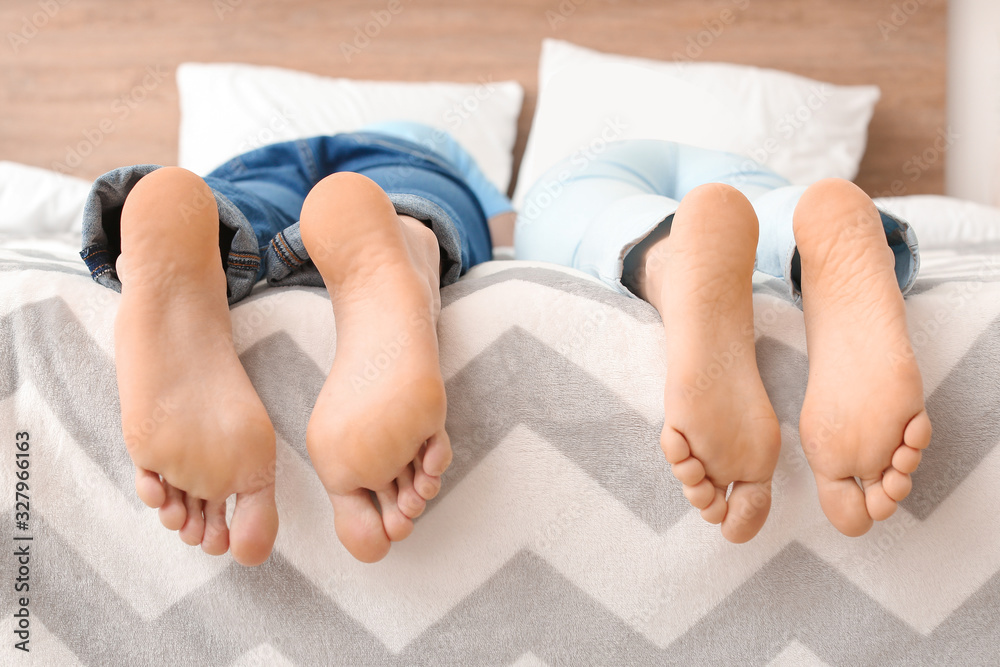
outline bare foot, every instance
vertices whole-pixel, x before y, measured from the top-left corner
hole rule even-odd
[[[809,361],[809,378],[799,426],[802,444],[816,479],[821,506],[832,524],[847,536],[858,536],[868,531],[874,521],[888,518],[911,489],[910,473],[915,471],[931,436],[931,424],[924,407],[922,380],[910,345],[903,299],[895,276],[893,254],[887,244],[878,212],[869,198],[851,182],[829,178],[810,187],[801,198],[794,215],[794,232],[801,259],[803,304]]]
[[[760,378],[755,356],[751,282],[758,234],[756,217],[747,199],[732,187],[711,183],[691,191],[679,205],[668,236],[652,245],[645,256],[645,275],[640,280],[640,295],[657,308],[664,322],[667,341],[667,376],[664,397],[666,418],[660,444],[689,501],[709,523],[721,523],[723,537],[738,544],[753,538],[764,524],[771,504],[771,482],[781,446],[779,425]],[[726,493],[731,482],[734,486],[727,500]]]
[[[440,309],[440,251],[435,234],[416,219],[398,216],[386,195],[371,179],[346,171],[329,176],[312,189],[302,210],[301,225],[303,243],[326,282],[334,311],[337,333],[337,350],[331,371],[318,397],[307,429],[307,444],[313,464],[332,501],[338,537],[351,554],[363,562],[376,562],[387,554],[392,541],[404,540],[413,530],[413,521],[440,489],[440,476],[451,462],[451,448],[445,429],[446,403],[444,383],[440,371],[436,328]]]
[[[115,357],[125,442],[137,468],[136,492],[146,505],[159,509],[160,520],[167,529],[179,530],[182,540],[211,554],[224,554],[231,545],[235,560],[246,565],[257,565],[268,558],[276,536],[278,521],[274,497],[275,436],[272,425],[233,348],[225,276],[219,251],[218,213],[211,190],[199,177],[181,168],[162,168],[142,178],[127,198],[121,217],[122,253],[116,266],[124,287],[115,323]],[[230,527],[226,526],[226,498],[236,493],[236,506]]]

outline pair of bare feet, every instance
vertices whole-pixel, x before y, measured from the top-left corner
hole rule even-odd
[[[261,564],[271,552],[279,525],[274,495],[275,435],[268,415],[242,367],[233,343],[224,272],[218,250],[218,215],[210,191],[200,177],[179,168],[162,168],[143,178],[131,192],[121,213],[122,251],[117,268],[123,287],[115,329],[116,363],[126,445],[136,467],[136,492],[182,540],[215,555],[231,549],[238,563]],[[452,458],[445,426],[446,402],[437,349],[440,255],[435,235],[415,219],[398,216],[382,190],[363,176],[344,172],[325,179],[308,196],[301,215],[301,236],[329,291],[337,325],[337,355],[311,416],[306,438],[310,457],[334,507],[337,536],[357,559],[368,562],[384,558],[392,542],[408,536]],[[893,272],[893,260],[872,202],[850,183],[826,180],[808,190],[795,213],[795,232],[800,251],[810,374],[799,428],[826,514],[840,531],[856,536],[890,514],[905,495],[930,434],[919,373],[909,347],[902,301]],[[779,427],[756,368],[750,283],[758,230],[751,205],[733,188],[708,184],[688,194],[675,215],[670,235],[649,248],[640,285],[641,294],[658,309],[666,323],[668,358],[663,449],[690,502],[731,541],[744,542],[757,533],[767,516],[780,441]],[[235,494],[235,510],[227,526],[226,499]]]
[[[162,168],[143,177],[128,196],[121,215],[121,254],[116,265],[123,291],[115,326],[115,353],[125,442],[136,469],[136,492],[145,505],[159,509],[161,524],[213,555],[231,550],[238,563],[255,566],[268,558],[277,535],[278,515],[275,503],[275,430],[242,365],[234,346],[224,271],[219,252],[219,223],[213,195],[202,179],[181,168]],[[317,399],[307,430],[308,453],[334,507],[337,535],[353,556],[368,563],[385,557],[392,541],[404,539],[413,530],[413,521],[440,489],[440,477],[451,461],[451,447],[444,428],[446,408],[444,385],[439,367],[436,328],[439,312],[439,247],[434,233],[417,220],[398,216],[384,192],[369,179],[354,173],[337,173],[317,184],[304,203],[300,225],[303,242],[329,289],[337,327],[337,353],[329,375]],[[226,500],[236,495],[234,511],[227,527]]]
[[[809,187],[798,203],[792,221],[801,263],[801,286],[809,363],[808,383],[799,421],[800,440],[815,477],[821,507],[832,524],[847,536],[866,533],[874,521],[887,519],[911,490],[910,473],[915,471],[931,436],[931,423],[924,409],[922,378],[912,353],[903,302],[878,211],[868,197],[850,182],[828,178]],[[747,198],[730,186],[711,184],[692,190],[679,205],[668,236],[647,249],[638,282],[641,295],[658,309],[665,323],[668,361],[662,448],[688,500],[709,523],[720,524],[725,539],[739,543],[749,540],[763,527],[771,504],[771,484],[780,449],[780,427],[759,375],[755,355],[751,278],[758,235],[757,219]]]

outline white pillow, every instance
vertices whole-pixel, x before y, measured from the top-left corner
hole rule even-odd
[[[81,230],[83,207],[92,184],[88,181],[45,169],[7,161],[0,161],[0,232],[27,234],[73,231]]]
[[[942,195],[906,195],[874,198],[876,205],[910,223],[914,228],[921,251],[964,246],[974,249],[983,245],[1000,242],[1000,208],[975,202]]]
[[[524,93],[517,81],[495,82],[486,77],[473,84],[434,82],[380,82],[330,78],[286,69],[238,64],[208,64],[186,63],[179,66],[177,73],[181,112],[179,164],[203,176],[232,157],[270,143],[355,130],[368,123],[389,120],[416,121],[448,131],[474,157],[483,172],[503,193],[509,187],[518,120]]]
[[[514,196],[517,205],[544,171],[561,159],[573,155],[581,161],[600,151],[608,140],[646,138],[669,140],[744,155],[801,185],[826,177],[854,178],[865,149],[868,125],[880,93],[876,86],[838,86],[779,71],[748,66],[716,63],[669,62],[606,54],[548,38],[543,41],[540,65],[538,101]]]

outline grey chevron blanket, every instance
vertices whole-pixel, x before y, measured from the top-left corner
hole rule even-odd
[[[799,442],[796,424],[807,375],[802,316],[774,280],[755,284],[758,363],[782,425],[783,446],[770,519],[759,536],[746,545],[730,545],[686,503],[658,448],[665,363],[661,323],[651,306],[617,296],[575,272],[516,262],[491,262],[443,292],[441,357],[449,395],[448,429],[457,454],[440,495],[417,522],[415,533],[375,566],[356,563],[336,541],[331,508],[305,453],[305,426],[335,350],[335,326],[324,291],[311,288],[260,289],[232,310],[237,347],[278,431],[277,494],[282,521],[275,553],[265,565],[251,570],[183,545],[134,497],[132,470],[121,436],[112,352],[112,326],[118,296],[92,282],[77,257],[74,238],[0,239],[0,553],[0,664],[368,665],[983,665],[1000,663],[1000,244],[992,240],[973,247],[941,237],[924,251],[922,276],[908,302],[909,321],[936,432],[909,495],[895,515],[859,539],[844,538],[825,522]],[[26,628],[30,654],[15,648]]]

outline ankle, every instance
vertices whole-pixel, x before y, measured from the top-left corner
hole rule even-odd
[[[654,245],[646,248],[630,262],[626,262],[623,283],[632,293],[651,304],[659,310],[663,292],[667,266],[665,245],[662,241]]]
[[[661,293],[666,264],[666,247],[673,219],[672,214],[658,225],[650,234],[631,249],[624,258],[622,282],[632,293],[655,306]]]
[[[420,259],[425,261],[435,274],[433,279],[439,285],[443,259],[437,236],[429,226],[423,222],[407,215],[398,215],[404,233],[412,252],[416,251]]]

